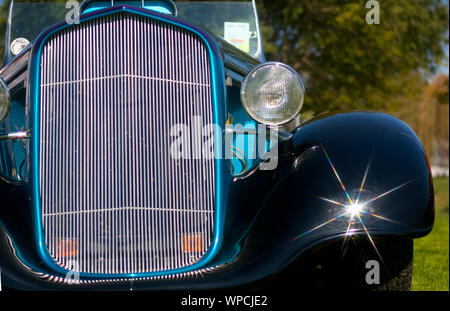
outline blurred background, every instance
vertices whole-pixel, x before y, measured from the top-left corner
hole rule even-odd
[[[381,111],[395,115],[409,124],[420,138],[428,154],[435,179],[436,203],[436,226],[430,235],[415,242],[413,290],[449,290],[449,185],[448,181],[449,167],[449,0],[380,0],[380,24],[366,24],[366,0],[256,0],[261,24],[266,58],[290,64],[304,77],[307,90],[302,116],[307,119],[324,112],[359,109]],[[4,39],[9,1],[0,0],[0,55],[4,55]],[[29,1],[20,2],[52,2],[52,1]]]

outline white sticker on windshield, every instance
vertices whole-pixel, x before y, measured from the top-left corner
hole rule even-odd
[[[228,42],[245,52],[250,53],[250,38],[249,23],[231,22],[225,22],[224,35],[224,39]]]

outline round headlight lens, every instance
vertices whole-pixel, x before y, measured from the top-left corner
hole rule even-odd
[[[295,118],[299,113],[303,104],[305,90],[303,82],[300,76],[290,67],[281,63],[274,63],[271,62],[260,65],[248,74],[241,87],[241,99],[244,107],[248,114],[258,122],[270,125],[280,125],[288,122]]]
[[[9,94],[6,83],[0,78],[0,122],[3,121],[8,113],[9,109],[10,102],[9,98]]]

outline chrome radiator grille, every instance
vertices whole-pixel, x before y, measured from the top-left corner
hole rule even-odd
[[[49,253],[61,267],[76,268],[81,272],[100,274],[120,274],[162,271],[187,266],[199,261],[208,249],[212,238],[214,222],[214,161],[210,159],[172,159],[169,148],[174,139],[169,133],[174,124],[184,124],[191,128],[194,116],[201,116],[203,124],[212,124],[212,104],[209,57],[204,43],[194,33],[165,23],[126,13],[120,13],[73,26],[54,34],[44,45],[41,56],[40,89],[40,123],[39,178],[42,224]]]

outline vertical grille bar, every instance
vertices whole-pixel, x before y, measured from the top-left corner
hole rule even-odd
[[[209,59],[206,47],[195,34],[175,26],[126,13],[119,13],[74,26],[55,34],[45,44],[41,57],[40,92],[40,176],[39,181],[44,232],[49,253],[60,266],[70,268],[75,260],[81,272],[101,274],[139,273],[169,270],[190,265],[200,260],[210,246],[214,224],[214,159],[195,159],[191,147],[191,159],[174,160],[169,151],[173,140],[169,132],[175,124],[184,124],[190,129],[194,127],[194,116],[200,116],[203,125],[212,124],[212,109]],[[192,137],[191,141],[199,143],[202,138]]]

